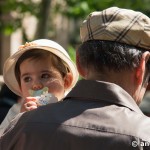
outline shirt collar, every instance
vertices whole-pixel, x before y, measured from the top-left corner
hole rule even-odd
[[[119,86],[113,83],[99,81],[87,80],[80,80],[72,90],[64,99],[65,100],[70,99],[68,98],[75,99],[84,100],[101,101],[107,101],[105,102],[121,105],[127,107],[130,109],[140,113],[142,113],[138,106],[135,102],[133,98],[123,89]]]

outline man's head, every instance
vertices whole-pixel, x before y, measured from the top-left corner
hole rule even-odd
[[[139,12],[131,11],[133,10],[121,9],[116,7],[112,7],[107,9],[100,12],[95,12],[91,13],[88,17],[83,23],[80,31],[82,43],[77,52],[77,65],[79,72],[85,79],[100,80],[115,83],[119,85],[127,91],[135,100],[138,104],[140,102],[145,92],[146,87],[148,83],[149,74],[150,70],[149,54],[150,46],[150,18]]]

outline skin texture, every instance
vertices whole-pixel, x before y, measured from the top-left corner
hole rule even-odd
[[[38,107],[33,97],[28,97],[30,96],[29,92],[30,88],[32,90],[39,90],[43,88],[44,87],[48,87],[50,93],[54,94],[58,99],[59,100],[61,100],[64,96],[65,90],[71,85],[72,79],[72,75],[69,73],[63,78],[60,72],[52,65],[50,60],[49,58],[37,60],[35,60],[28,58],[30,59],[27,59],[21,63],[20,67],[21,77],[20,75],[21,87],[22,95],[25,99],[23,105],[21,109],[21,112],[25,111],[29,111]]]
[[[79,59],[80,61],[80,57],[77,51],[76,55],[76,65],[78,69],[79,73],[84,79],[91,80],[97,80],[109,82],[114,83],[120,86],[132,96],[132,97],[138,105],[140,104],[142,100],[145,93],[146,89],[148,85],[148,79],[150,78],[150,74],[147,70],[146,65],[147,61],[149,60],[150,54],[147,50],[146,52],[144,52],[140,61],[140,63],[138,67],[133,69],[134,70],[123,70],[119,72],[119,73],[112,70],[112,71],[106,69],[105,73],[102,73],[98,72],[91,67],[89,68],[87,68],[81,65]]]
[[[135,90],[133,90],[133,97],[138,105],[140,104],[144,96],[146,89],[148,85],[148,83],[150,76],[150,72],[148,71],[147,71],[146,67],[146,63],[147,63],[150,57],[150,53],[147,51],[148,52],[144,52],[141,59],[139,66],[136,70],[135,73],[135,78],[132,80],[135,80],[135,85],[138,85],[136,86],[135,86]]]

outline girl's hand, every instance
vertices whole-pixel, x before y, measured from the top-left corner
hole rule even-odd
[[[20,112],[24,112],[32,110],[37,108],[38,106],[36,102],[36,98],[34,97],[26,97],[26,99],[24,100],[22,105],[21,108]]]

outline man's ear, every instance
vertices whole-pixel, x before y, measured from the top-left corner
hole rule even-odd
[[[64,79],[64,85],[65,89],[67,89],[71,86],[73,79],[73,77],[71,73],[67,73],[67,74]]]
[[[143,82],[144,74],[145,76],[146,66],[147,61],[148,62],[150,55],[150,53],[147,51],[142,54],[142,59],[141,57],[140,63],[136,70],[136,77],[138,85],[142,83]]]
[[[80,75],[84,78],[86,78],[87,74],[87,73],[86,69],[82,67],[80,63],[79,56],[78,52],[76,50],[76,63],[77,69]]]

